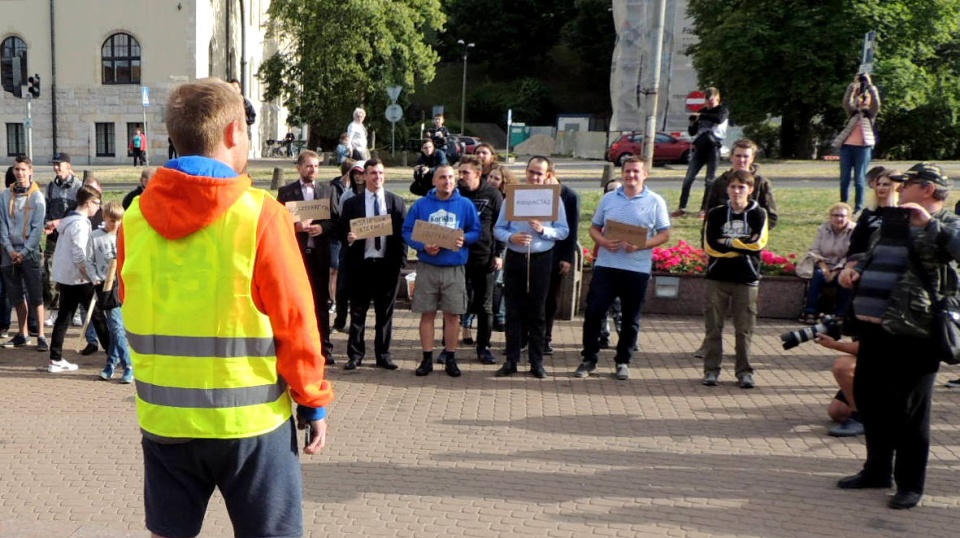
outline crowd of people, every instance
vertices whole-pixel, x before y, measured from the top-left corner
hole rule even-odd
[[[366,360],[365,318],[374,305],[373,366],[391,371],[399,368],[392,355],[393,320],[401,272],[411,247],[418,256],[411,307],[418,315],[421,359],[413,374],[428,377],[438,363],[451,378],[461,376],[459,344],[470,345],[480,364],[497,365],[490,338],[497,329],[505,332],[505,360],[493,371],[497,377],[516,375],[525,361],[533,378],[545,379],[560,284],[574,266],[581,209],[578,192],[560,183],[553,160],[535,155],[525,164],[522,183],[555,192],[555,212],[534,218],[516,216],[510,205],[517,180],[489,144],[481,144],[474,154],[451,159],[437,138],[443,135],[442,115],[422,147],[426,159],[415,171],[414,184],[426,190],[412,205],[386,188],[387,168],[366,149],[363,109],[358,108],[345,138],[339,176],[320,180],[321,155],[308,150],[297,155],[297,180],[279,188],[277,200],[292,208],[309,201],[326,210],[302,219],[257,188],[246,173],[250,123],[241,94],[222,81],[207,79],[175,87],[167,104],[167,128],[180,156],[155,172],[144,169],[139,186],[120,203],[104,203],[97,180],[80,181],[72,172],[70,155],[60,153],[54,161],[55,178],[41,191],[30,159],[20,156],[8,172],[8,189],[0,193],[0,269],[7,308],[17,312],[18,332],[3,347],[35,346],[49,355],[49,373],[77,371],[64,357],[64,338],[77,309],[88,307],[85,354],[108,350],[101,378],[136,383],[138,418],[144,439],[146,526],[158,536],[196,535],[213,488],[220,488],[235,524],[259,535],[297,535],[302,532],[301,486],[296,429],[305,430],[304,453],[317,454],[326,443],[326,409],[334,396],[324,368],[338,362],[330,333],[347,332],[343,369],[358,370]],[[842,353],[833,366],[840,389],[828,408],[838,436],[866,434],[867,459],[862,471],[837,482],[843,489],[898,487],[888,506],[908,509],[921,502],[928,454],[932,386],[942,355],[932,326],[936,296],[956,292],[960,254],[960,218],[942,207],[952,184],[937,166],[921,163],[904,172],[877,167],[864,174],[874,200],[832,204],[813,242],[811,283],[801,322],[818,323],[824,311],[843,319],[849,342],[822,332],[815,337],[822,346]],[[721,376],[723,331],[728,305],[733,307],[736,385],[745,390],[758,385],[750,362],[760,276],[760,255],[780,217],[772,187],[755,166],[757,144],[743,139],[733,143],[732,168],[715,179],[714,156],[694,157],[710,169],[702,206],[702,239],[708,258],[704,299],[703,386],[718,386]],[[582,324],[580,363],[572,375],[581,379],[596,374],[601,350],[611,346],[610,314],[618,335],[612,376],[627,381],[639,341],[642,306],[653,268],[652,250],[670,240],[671,216],[665,199],[647,187],[644,163],[633,156],[624,161],[619,178],[608,183],[588,226],[597,253]],[[691,120],[706,152],[713,152],[724,134],[727,113],[711,88],[707,109]],[[857,105],[849,124],[868,127],[880,103],[869,80],[844,98]],[[824,308],[824,289],[837,288],[832,306]],[[49,345],[44,336],[46,311],[54,331]],[[844,145],[869,144],[849,133]],[[475,319],[477,337],[462,337]],[[222,481],[210,471],[216,467],[230,476]],[[673,217],[685,215],[685,198]],[[436,340],[438,311],[443,336]]]

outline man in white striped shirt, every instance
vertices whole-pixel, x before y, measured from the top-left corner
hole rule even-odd
[[[639,158],[631,156],[622,166],[622,187],[608,193],[601,199],[591,223],[590,235],[599,246],[588,296],[583,329],[582,362],[575,372],[575,377],[586,378],[596,369],[600,347],[600,330],[602,321],[615,298],[620,297],[622,308],[622,327],[615,357],[617,379],[624,380],[629,378],[629,364],[639,333],[640,314],[652,268],[652,249],[668,241],[670,225],[669,214],[665,199],[643,186],[647,175]],[[604,232],[609,220],[648,229],[646,242],[642,247],[622,240],[606,239]]]

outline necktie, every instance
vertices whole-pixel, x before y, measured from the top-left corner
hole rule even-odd
[[[380,214],[379,202],[379,198],[374,194],[373,206],[374,210],[374,216],[379,216]],[[374,244],[376,249],[378,252],[381,248],[381,240],[380,236],[376,236]]]

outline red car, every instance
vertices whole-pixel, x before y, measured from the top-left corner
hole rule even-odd
[[[454,136],[461,148],[463,154],[474,154],[478,145],[481,143],[481,139],[479,137],[467,136]]]
[[[692,149],[691,142],[670,135],[666,133],[656,133],[653,160],[657,162],[676,162],[685,164],[689,162]],[[625,159],[631,156],[643,156],[643,142],[644,134],[640,132],[631,132],[623,135],[612,144],[606,155],[606,160],[621,165]]]

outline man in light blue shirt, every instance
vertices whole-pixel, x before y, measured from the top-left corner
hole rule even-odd
[[[619,296],[622,307],[622,327],[615,357],[617,379],[624,380],[629,378],[629,364],[639,333],[640,315],[652,267],[652,249],[668,241],[670,224],[667,206],[663,198],[644,186],[646,175],[642,160],[631,156],[622,166],[622,187],[608,193],[601,199],[591,223],[590,235],[599,246],[588,295],[582,336],[583,340],[582,361],[574,375],[579,378],[587,378],[596,368],[600,346],[600,331],[603,319],[614,300]],[[606,239],[604,229],[610,221],[647,228],[646,244],[640,246],[621,240]]]
[[[569,230],[564,212],[560,211],[556,221],[546,222],[535,220],[507,221],[508,203],[503,203],[494,230],[495,239],[508,245],[504,263],[504,280],[506,307],[505,335],[506,339],[506,362],[495,374],[499,377],[508,376],[517,372],[524,335],[528,338],[528,354],[531,367],[530,372],[533,376],[543,380],[547,375],[542,363],[545,340],[546,323],[545,308],[553,261],[552,250],[556,242],[577,231]],[[529,160],[525,171],[527,183],[534,185],[545,184],[555,173],[554,163],[548,157],[536,156]]]

